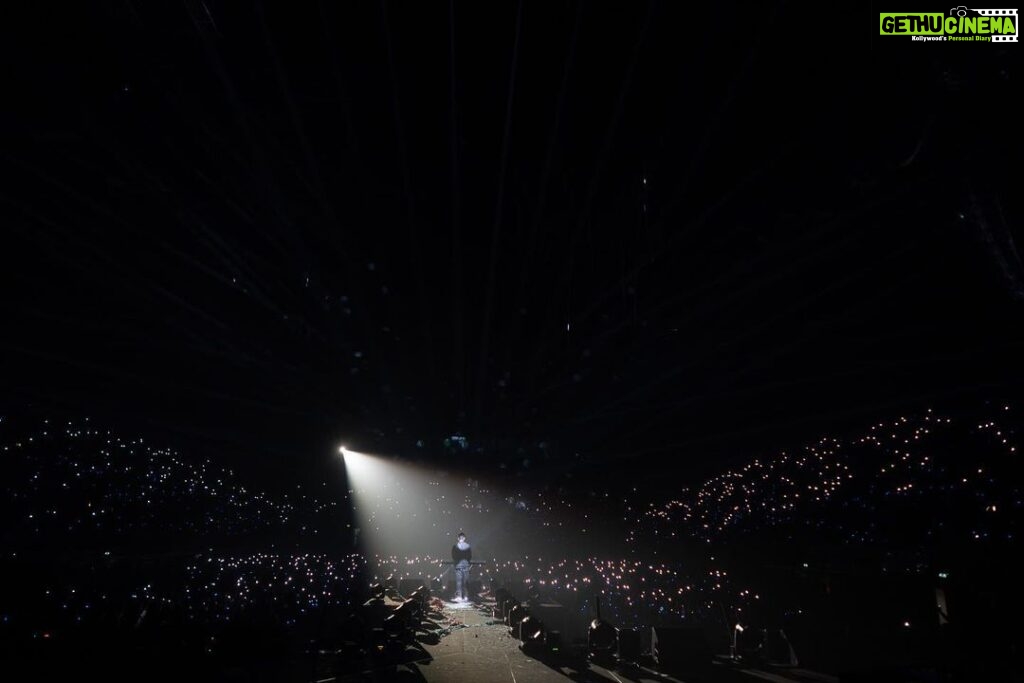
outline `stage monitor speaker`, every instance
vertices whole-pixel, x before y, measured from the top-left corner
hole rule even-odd
[[[563,605],[553,602],[544,602],[531,605],[530,612],[539,619],[551,630],[565,633],[569,631],[570,627],[568,610]]]
[[[546,639],[546,644],[550,652],[555,653],[560,653],[563,647],[561,632],[556,630],[554,631],[548,631]]]
[[[702,628],[698,627],[653,627],[651,633],[651,647],[653,658],[659,669],[666,671],[681,672],[699,671],[711,667],[713,660],[713,651]]]

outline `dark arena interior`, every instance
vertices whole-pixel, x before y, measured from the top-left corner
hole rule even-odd
[[[22,3],[5,19],[0,254],[0,678],[6,681],[593,682],[965,683],[1023,680],[1021,557],[1024,402],[1024,267],[1021,260],[1019,45],[1014,39],[917,40],[905,27],[1006,32],[1018,15],[974,21],[982,10],[939,7],[934,21],[885,17],[890,7],[767,2],[370,0],[348,1],[103,0],[78,3]]]

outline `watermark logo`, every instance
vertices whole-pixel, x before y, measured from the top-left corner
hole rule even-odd
[[[1018,9],[976,9],[959,6],[945,12],[915,13],[900,12],[894,13],[880,13],[880,34],[884,36],[908,36],[914,42],[983,42],[1002,43],[1018,41]]]

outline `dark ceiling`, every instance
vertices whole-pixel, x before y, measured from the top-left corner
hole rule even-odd
[[[175,3],[107,2],[70,14],[25,19],[9,49],[3,128],[2,371],[7,407],[86,414],[281,469],[314,462],[339,438],[368,449],[441,455],[440,440],[458,431],[498,459],[543,451],[554,462],[650,457],[686,472],[746,449],[803,441],[884,411],[1015,391],[1022,377],[1024,280],[1013,238],[1019,237],[1019,118],[1009,57],[1018,45],[920,46],[876,36],[871,12],[806,13],[785,3],[575,3],[234,3],[188,0]]]

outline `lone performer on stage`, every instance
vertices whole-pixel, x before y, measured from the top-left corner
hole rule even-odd
[[[469,544],[466,540],[466,534],[460,531],[457,537],[457,542],[452,548],[452,558],[454,566],[456,585],[454,602],[466,602],[468,599],[467,593],[468,585],[468,577],[471,564],[471,548]]]

